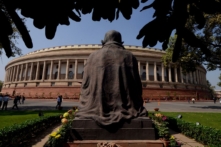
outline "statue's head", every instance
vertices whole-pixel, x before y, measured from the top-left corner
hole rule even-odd
[[[103,46],[105,43],[114,41],[121,44],[125,43],[123,42],[122,41],[122,40],[120,32],[113,30],[109,31],[105,34],[104,40],[101,41]]]

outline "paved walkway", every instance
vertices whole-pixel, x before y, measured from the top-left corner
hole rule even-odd
[[[175,137],[178,142],[182,143],[182,146],[180,147],[203,147],[205,146],[197,142],[193,139],[189,138],[184,135],[180,133],[178,133],[172,130],[170,130],[171,134]]]
[[[57,125],[53,127],[48,129],[49,130],[45,130],[47,131],[43,133],[40,137],[40,141],[35,143],[35,144],[31,146],[34,147],[43,147],[44,145],[47,141],[48,140],[51,133],[58,130],[61,126],[62,125]]]
[[[154,102],[146,103],[145,106],[148,111],[154,111],[154,108],[159,108],[159,111],[164,112],[204,112],[221,113],[221,104],[219,103],[214,104],[213,101],[201,102],[203,101],[196,101],[196,103],[195,104],[182,101],[170,102],[172,101],[161,101],[157,102]],[[56,99],[26,99],[25,104],[18,104],[19,109],[22,110],[47,110],[55,110],[56,103]],[[78,106],[79,104],[79,102],[73,100],[65,99],[64,99],[62,103],[62,106],[66,111],[74,106]],[[10,99],[8,106],[9,111],[11,109],[13,105],[13,101],[11,100]]]

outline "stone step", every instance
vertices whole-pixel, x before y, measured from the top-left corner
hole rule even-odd
[[[158,140],[113,140],[109,141],[108,139],[108,141],[100,140],[89,140],[85,141],[75,141],[72,143],[73,142],[66,143],[62,146],[65,147],[97,147],[98,142],[99,143],[104,143],[102,144],[106,143],[115,144],[122,147],[164,147],[164,145],[162,141]]]
[[[133,119],[127,122],[125,122],[121,124],[120,123],[120,128],[152,128],[152,121],[147,117],[138,117],[140,118]],[[83,119],[75,118],[72,124],[72,127],[75,128],[89,128],[91,129],[100,128],[94,120],[88,119]]]
[[[108,130],[100,128],[94,129],[88,129],[90,128],[85,129],[81,128],[76,128],[78,129],[72,129],[73,136],[74,140],[155,140],[156,137],[155,136],[154,128],[140,128],[142,129],[134,128],[121,128],[115,132],[109,132]]]

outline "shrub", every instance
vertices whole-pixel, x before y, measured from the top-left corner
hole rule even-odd
[[[169,123],[169,127],[174,130],[178,131],[189,137],[194,139],[199,142],[205,145],[212,146],[210,147],[216,146],[217,147],[221,147],[220,143],[221,141],[221,130],[215,129],[210,127],[206,127],[201,125],[196,125],[195,123],[191,123],[184,121],[185,120],[170,117],[169,116],[167,120]]]
[[[25,146],[24,144],[34,136],[36,136],[38,133],[59,122],[60,120],[58,115],[54,116],[47,116],[31,120],[28,120],[23,123],[14,125],[0,129],[0,147],[5,147],[20,146]]]

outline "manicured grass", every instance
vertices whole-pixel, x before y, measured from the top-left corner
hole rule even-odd
[[[13,125],[14,124],[18,124],[23,122],[27,120],[38,118],[40,117],[38,115],[39,111],[13,111],[7,110],[9,111],[0,111],[0,129],[4,127]],[[45,117],[46,116],[60,114],[62,114],[66,111],[61,111],[56,110],[52,111],[42,111]]]
[[[208,113],[202,112],[204,113],[188,112],[158,112],[164,114],[165,116],[169,116],[177,118],[177,117],[180,113],[182,115],[182,119],[188,122],[190,122],[194,123],[199,122],[201,125],[214,128],[221,130],[221,124],[220,126],[221,118],[221,113]]]

